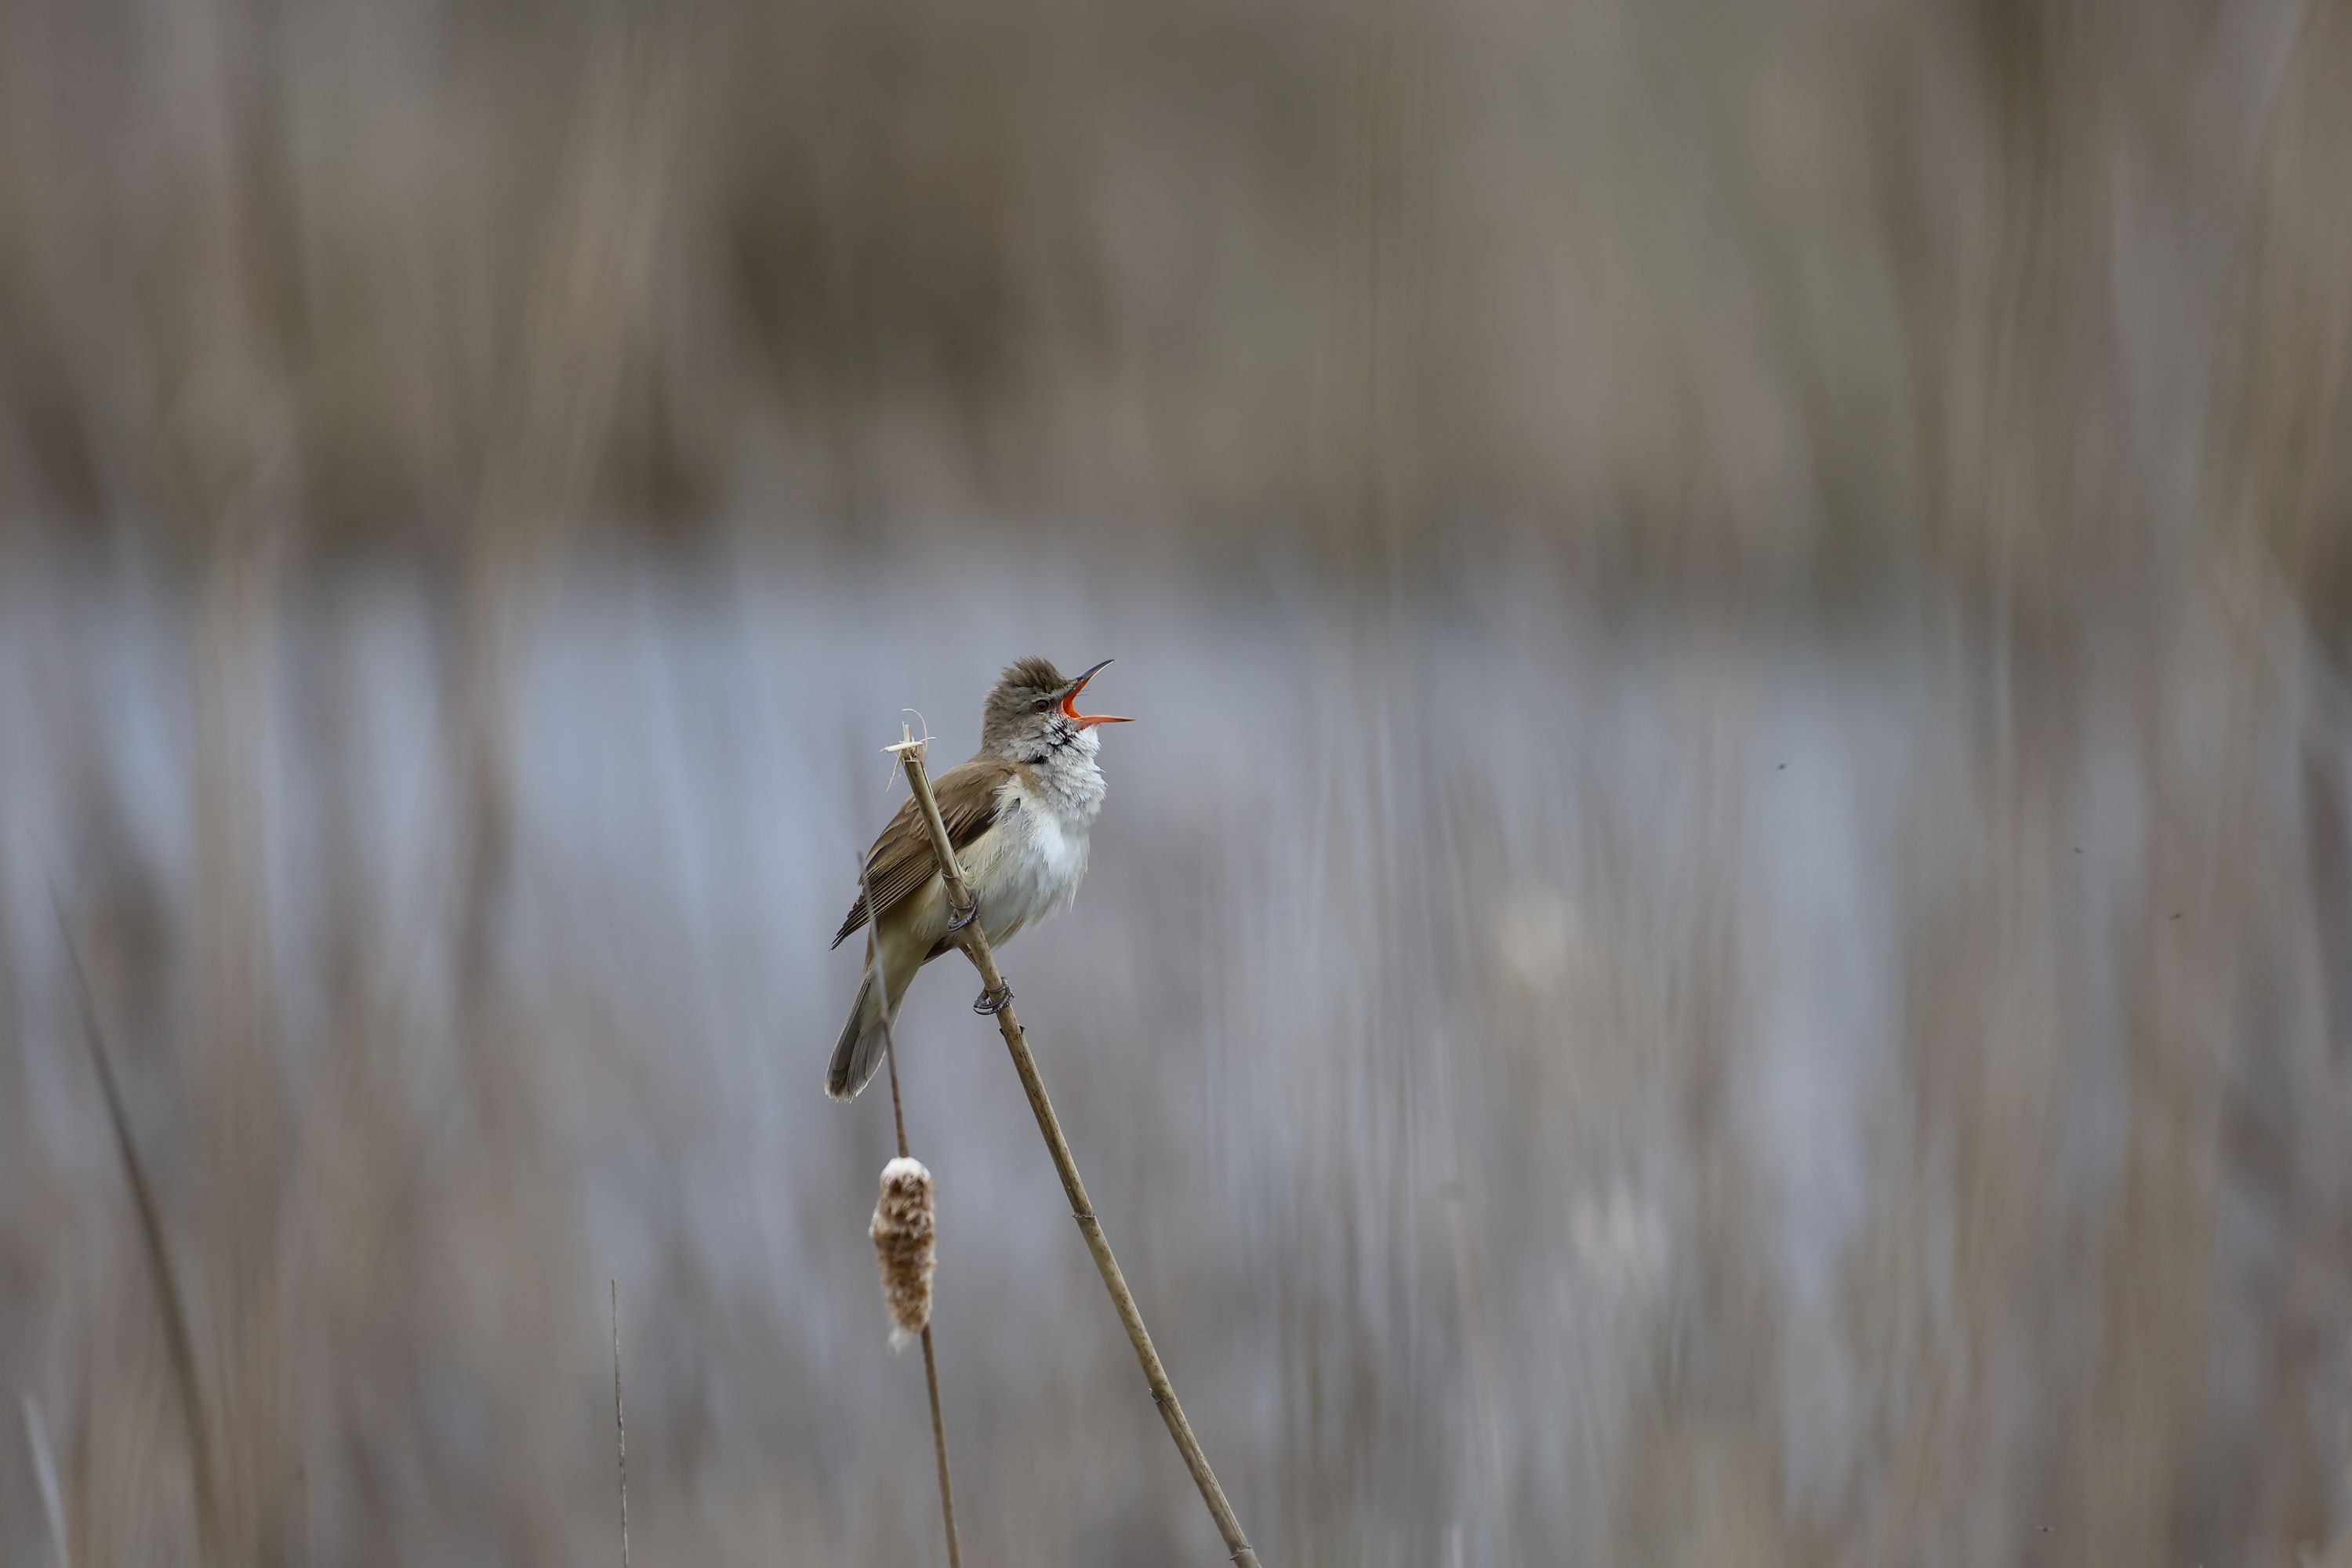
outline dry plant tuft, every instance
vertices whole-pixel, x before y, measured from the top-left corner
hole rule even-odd
[[[936,1218],[932,1176],[921,1163],[908,1156],[892,1158],[881,1173],[879,1196],[868,1234],[875,1243],[884,1297],[892,1324],[890,1342],[896,1352],[922,1334],[929,1321],[936,1253]]]

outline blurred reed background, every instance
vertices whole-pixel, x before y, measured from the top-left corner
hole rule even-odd
[[[884,1098],[831,1105],[819,1080],[856,961],[829,952],[907,704],[961,757],[996,668],[1026,652],[1106,672],[1110,795],[1080,910],[1004,955],[1080,1160],[1210,1454],[1269,1564],[2352,1565],[2352,0],[1129,0],[379,4],[367,0],[8,0],[0,13],[0,1561],[241,1564],[582,1563],[615,1556],[604,1280],[621,1291],[637,1564],[930,1563],[939,1553],[919,1368],[890,1357],[864,1223],[890,1142]],[[967,1562],[1198,1563],[1217,1551],[1079,1246],[1003,1057],[951,964],[919,984],[902,1029],[912,1142],[940,1184],[938,1331]],[[191,1364],[179,1373],[77,1006],[50,884],[81,952],[185,1310]]]

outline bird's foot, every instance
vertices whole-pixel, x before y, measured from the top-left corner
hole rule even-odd
[[[950,919],[946,929],[950,935],[960,932],[969,927],[976,917],[977,904],[976,897],[969,903],[958,904],[950,898],[948,904]]]
[[[997,1014],[1014,998],[1009,984],[1003,984],[993,990],[984,990],[972,1005],[972,1012],[986,1017]]]

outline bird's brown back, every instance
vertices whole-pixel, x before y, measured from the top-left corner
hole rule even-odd
[[[876,909],[883,914],[927,884],[938,870],[937,858],[915,802],[910,797],[891,818],[867,853],[865,879]],[[1015,763],[983,753],[935,776],[930,782],[943,823],[959,857],[997,820],[1001,788],[1014,773]],[[833,941],[835,947],[868,922],[867,893],[862,889]]]

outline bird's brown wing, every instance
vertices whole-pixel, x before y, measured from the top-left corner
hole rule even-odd
[[[905,802],[877,839],[866,860],[866,880],[876,906],[884,912],[929,882],[938,867],[929,832],[912,798]],[[946,771],[931,780],[934,795],[952,847],[961,855],[997,820],[999,790],[1012,773],[1013,764],[996,758],[978,757]],[[836,947],[868,920],[867,897],[862,889],[832,942]]]

